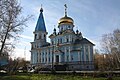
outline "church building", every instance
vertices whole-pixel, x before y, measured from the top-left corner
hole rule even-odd
[[[65,12],[64,17],[60,18],[58,22],[58,27],[59,31],[57,32],[55,27],[53,30],[53,32],[50,36],[49,34],[50,42],[47,42],[47,37],[46,37],[48,33],[46,29],[48,27],[45,24],[44,18],[43,15],[43,8],[40,9],[40,13],[35,29],[33,33],[34,33],[34,40],[35,41],[31,42],[31,65],[43,68],[47,68],[52,69],[52,68],[56,70],[92,70],[94,69],[94,65],[93,48],[94,44],[87,39],[83,37],[81,32],[78,30],[74,31],[73,27],[74,28],[75,27],[74,22],[74,20],[70,17],[68,16],[67,11],[67,7],[65,4]]]

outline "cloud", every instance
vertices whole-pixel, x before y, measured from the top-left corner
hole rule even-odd
[[[26,39],[33,40],[33,37],[24,35],[18,35],[21,37]]]
[[[25,59],[30,61],[30,55],[31,57],[29,50],[25,49],[16,48],[14,52],[11,57],[14,59],[19,57],[24,58],[25,58]]]

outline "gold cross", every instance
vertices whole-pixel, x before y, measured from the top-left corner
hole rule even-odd
[[[64,7],[65,5],[65,16],[67,16],[67,5],[65,3]]]

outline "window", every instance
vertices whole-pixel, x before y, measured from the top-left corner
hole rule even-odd
[[[49,58],[49,63],[50,61],[50,56]]]
[[[52,44],[54,44],[54,41],[52,41]]]
[[[46,38],[46,35],[44,33],[44,38]]]
[[[46,63],[47,61],[47,56],[46,58]]]
[[[38,49],[38,45],[36,45],[37,47]]]
[[[72,39],[72,43],[74,41],[73,37]]]
[[[38,53],[36,53],[37,57],[36,59],[37,59],[36,61],[38,62],[38,57]]]
[[[60,43],[62,43],[62,39],[60,39]]]
[[[41,62],[41,58],[39,58],[39,62]]]
[[[50,52],[49,50],[49,54],[50,56]]]
[[[39,35],[39,39],[41,39],[41,35]]]
[[[44,63],[44,59],[43,57],[43,61]]]
[[[69,61],[69,56],[67,54],[67,61]]]
[[[37,39],[37,34],[35,34],[35,39]]]
[[[66,52],[69,52],[69,49],[66,49]]]
[[[68,29],[70,29],[70,26],[68,26]]]
[[[73,62],[74,57],[73,59],[73,55],[71,55],[71,59]]]
[[[61,31],[63,31],[63,27],[62,26]]]
[[[89,69],[89,66],[86,66],[87,69]]]
[[[72,69],[75,67],[71,66]]]
[[[59,40],[58,38],[58,42],[59,44]]]
[[[69,39],[67,37],[66,42],[69,42]]]
[[[86,60],[89,61],[89,57],[87,53],[86,56]]]

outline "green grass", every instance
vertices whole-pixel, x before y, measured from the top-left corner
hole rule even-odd
[[[28,74],[30,75],[23,74],[25,75],[21,74],[23,75],[16,75],[8,76],[4,76],[0,77],[0,80],[107,80],[107,78],[99,78],[87,77],[76,75],[77,76],[71,75],[59,75],[45,74]],[[120,77],[113,77],[113,80],[120,80]]]

